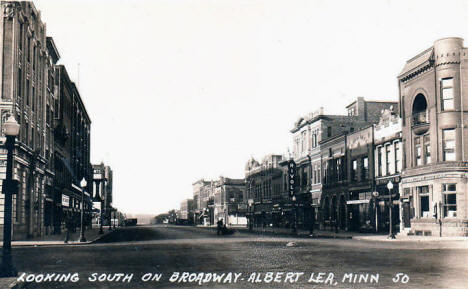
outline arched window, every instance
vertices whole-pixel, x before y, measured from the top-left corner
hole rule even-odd
[[[428,123],[429,119],[428,120],[427,107],[427,102],[425,96],[422,94],[418,94],[414,100],[412,108],[412,115],[413,125],[415,125],[423,123]]]

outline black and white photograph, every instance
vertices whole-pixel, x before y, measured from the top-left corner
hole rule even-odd
[[[296,0],[35,0],[27,1],[0,1],[0,288],[66,288],[243,288],[464,289],[468,288],[468,1],[459,0],[358,0],[354,1]]]

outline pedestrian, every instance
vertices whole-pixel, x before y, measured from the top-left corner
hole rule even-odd
[[[72,230],[72,221],[68,213],[67,212],[64,216],[65,226],[66,230],[64,243],[68,243],[70,236],[70,230]]]
[[[223,219],[219,219],[217,222],[217,235],[220,235],[218,234],[222,233],[223,225]]]

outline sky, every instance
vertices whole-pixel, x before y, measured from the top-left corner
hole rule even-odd
[[[298,117],[323,107],[326,114],[345,114],[345,106],[361,95],[367,100],[398,100],[397,76],[407,60],[433,45],[436,39],[455,36],[468,39],[468,1],[329,1],[157,0],[98,1],[80,0],[39,0],[34,2],[47,26],[47,34],[53,37],[61,56],[60,63],[66,66],[70,76],[77,84],[91,119],[91,159],[93,163],[103,162],[113,168],[114,207],[126,213],[158,214],[180,206],[181,200],[192,197],[192,183],[201,178],[214,179],[219,177],[244,178],[244,166],[250,157],[260,159],[269,153],[285,154],[293,141],[290,131]]]

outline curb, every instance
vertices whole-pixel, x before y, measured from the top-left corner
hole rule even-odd
[[[309,238],[324,239],[353,239],[353,236],[349,236],[328,234],[313,234],[313,237],[308,234],[303,234],[299,233],[297,234],[281,232],[267,231],[250,231],[246,228],[242,228],[230,227],[236,232],[241,232],[250,234],[265,235],[283,236],[288,237],[304,238],[311,239]],[[215,230],[216,228],[217,227],[212,227],[196,226],[196,228],[208,229]]]
[[[96,241],[113,232],[117,230],[117,229],[110,231],[106,231],[101,235],[96,236],[95,238],[89,241],[84,242],[72,241],[68,243],[64,243],[63,241],[56,240],[58,241],[51,241],[54,242],[61,242],[59,243],[47,243],[47,241],[37,241],[40,243],[33,244],[23,244],[25,245],[17,244],[13,244],[12,242],[12,247],[17,248],[26,247],[30,247],[59,246],[76,246],[87,245],[95,243]],[[21,288],[25,288],[23,287],[18,287]]]

